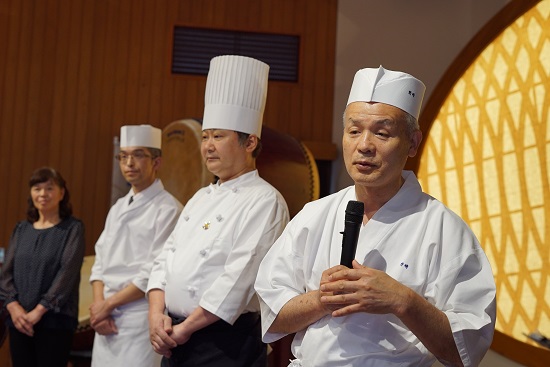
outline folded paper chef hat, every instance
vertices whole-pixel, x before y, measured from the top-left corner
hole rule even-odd
[[[418,119],[423,98],[426,87],[421,81],[408,74],[402,72],[387,70],[381,66],[378,68],[367,68],[359,70],[355,75],[347,104],[348,105],[353,102],[376,102],[388,104],[397,107]]]
[[[262,122],[267,94],[269,66],[261,61],[249,57],[230,55],[214,57],[211,61],[207,81],[205,95],[205,106],[202,126],[203,130],[210,129],[224,129],[253,134],[261,138]]]
[[[162,134],[161,130],[150,125],[127,125],[121,127],[120,147],[143,147],[161,149]]]

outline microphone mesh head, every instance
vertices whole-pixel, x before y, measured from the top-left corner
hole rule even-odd
[[[346,216],[345,220],[348,221],[352,221],[357,223],[361,223],[362,221],[363,216],[364,212],[364,203],[359,201],[350,200],[347,205],[346,210]]]

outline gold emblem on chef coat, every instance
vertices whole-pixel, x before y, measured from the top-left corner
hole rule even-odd
[[[204,230],[208,230],[210,226],[210,222],[208,221],[209,222],[205,222],[202,227]]]

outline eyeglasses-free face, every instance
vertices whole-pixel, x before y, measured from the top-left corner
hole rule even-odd
[[[42,183],[38,183],[32,186],[30,190],[30,194],[34,205],[38,211],[43,213],[59,211],[59,203],[63,198],[65,193],[64,189],[58,186],[54,181],[50,179],[50,180]]]

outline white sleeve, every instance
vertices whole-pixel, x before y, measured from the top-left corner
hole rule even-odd
[[[443,254],[442,267],[437,269],[437,280],[430,285],[425,295],[436,307],[444,312],[448,318],[456,345],[464,366],[477,366],[491,345],[496,318],[496,289],[491,267],[489,261],[471,230],[461,221],[446,220],[442,222],[440,239],[443,251],[448,251],[447,255]]]
[[[148,287],[148,283],[154,261],[160,253],[166,241],[172,232],[176,223],[177,223],[181,208],[175,205],[163,205],[158,208],[158,214],[155,220],[155,231],[152,243],[147,245],[149,246],[146,258],[137,275],[132,282],[136,287],[145,292]]]
[[[496,318],[496,293],[491,268],[481,248],[477,253],[468,256],[459,271],[454,284],[449,284],[449,288],[454,288],[443,311],[448,317],[458,351],[465,367],[478,365],[489,348],[492,342]]]
[[[243,219],[240,224],[235,238],[228,239],[231,250],[224,267],[224,272],[218,276],[204,293],[199,303],[204,308],[231,324],[239,317],[254,295],[254,284],[260,263],[269,249],[282,232],[288,221],[288,211],[283,198],[271,191],[270,195],[251,198],[248,199],[254,203],[247,212],[242,213]]]
[[[268,330],[274,321],[280,311],[286,303],[296,296],[306,293],[306,285],[304,271],[302,267],[304,254],[303,250],[308,238],[308,230],[303,227],[297,235],[293,233],[294,225],[298,219],[296,216],[288,225],[283,233],[264,258],[259,269],[255,284],[255,288],[260,300],[261,312],[262,334],[262,338],[265,343],[273,342],[285,336],[287,334],[279,333],[270,333]]]
[[[102,265],[103,255],[103,251],[105,240],[106,232],[108,229],[107,227],[109,222],[110,212],[109,213],[106,220],[105,227],[97,241],[94,247],[95,255],[94,259],[94,263],[91,269],[90,280],[89,278],[90,283],[94,281],[103,281],[103,269]]]
[[[176,229],[181,220],[181,216],[175,227],[164,244],[162,248],[157,256],[153,261],[151,266],[151,270],[148,281],[146,289],[146,293],[153,289],[165,290],[167,265],[166,262],[168,253],[171,252],[174,247],[174,234],[176,233]]]

